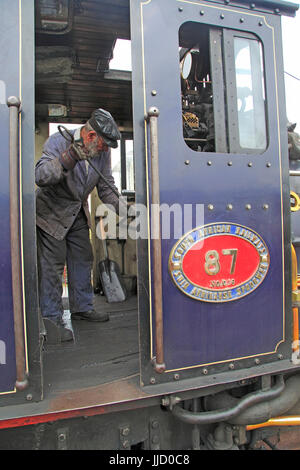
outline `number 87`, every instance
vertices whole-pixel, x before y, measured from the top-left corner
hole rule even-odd
[[[206,252],[205,257],[205,262],[204,266],[205,272],[209,275],[217,275],[220,270],[219,253],[215,250],[210,250]],[[222,252],[223,255],[231,255],[232,257],[230,272],[230,274],[234,274],[235,271],[237,254],[238,250],[236,249],[223,249]]]

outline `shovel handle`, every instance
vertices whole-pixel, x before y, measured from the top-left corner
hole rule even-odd
[[[100,216],[99,225],[100,231],[102,244],[104,252],[104,255],[105,259],[108,259],[108,253],[106,239],[106,233],[104,229],[103,220],[102,216],[101,218]]]

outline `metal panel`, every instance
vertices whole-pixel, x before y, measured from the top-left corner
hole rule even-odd
[[[41,399],[41,371],[39,339],[39,324],[37,301],[35,227],[34,180],[33,176],[34,160],[34,48],[33,44],[34,34],[34,4],[29,0],[17,0],[11,1],[3,0],[3,13],[0,21],[1,59],[1,102],[0,107],[2,159],[1,166],[1,205],[2,235],[0,245],[1,254],[0,311],[1,322],[0,335],[2,354],[0,362],[0,380],[1,406],[12,402],[16,403],[25,402],[27,394],[32,399]],[[21,281],[24,341],[25,349],[25,370],[29,376],[29,386],[23,391],[18,391],[15,386],[16,374],[11,273],[9,207],[9,110],[6,101],[9,96],[17,96],[21,101],[21,110],[19,118],[19,152],[18,159],[19,173],[20,215]],[[19,250],[19,246],[14,246],[13,250]]]
[[[158,127],[160,202],[170,207],[174,204],[203,204],[205,223],[211,227],[215,224],[228,224],[231,230],[239,224],[262,236],[270,254],[270,268],[263,281],[253,292],[234,301],[208,302],[192,299],[175,286],[168,271],[169,257],[179,236],[162,240],[163,331],[165,372],[159,374],[152,368],[155,357],[155,325],[153,293],[156,288],[153,282],[152,243],[151,239],[138,241],[139,267],[139,308],[141,331],[141,367],[143,384],[164,383],[201,374],[214,374],[234,368],[240,369],[240,378],[244,375],[243,369],[261,363],[274,362],[280,371],[278,358],[289,357],[291,337],[291,307],[289,295],[284,295],[290,288],[289,214],[287,169],[283,155],[287,155],[287,139],[281,130],[284,120],[278,110],[283,104],[283,91],[281,47],[277,34],[280,18],[242,10],[243,20],[237,8],[204,2],[166,0],[162,3],[157,0],[131,0],[133,56],[134,125],[136,168],[137,202],[147,203],[151,200],[150,165],[150,146],[147,124],[144,119],[150,107],[159,108]],[[269,146],[262,155],[203,153],[196,152],[187,147],[182,137],[179,69],[178,58],[178,32],[181,25],[189,21],[253,33],[259,37],[268,53],[265,58],[265,72],[267,85]],[[152,228],[148,212],[148,229]],[[194,214],[193,228],[196,228],[196,218]]]

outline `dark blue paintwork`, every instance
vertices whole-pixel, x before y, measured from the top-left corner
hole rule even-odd
[[[255,231],[263,238],[270,252],[270,268],[265,280],[252,294],[232,302],[212,304],[190,299],[175,287],[168,272],[168,261],[170,253],[177,239],[162,241],[164,340],[165,361],[167,370],[176,370],[262,355],[266,361],[271,353],[278,353],[289,333],[285,328],[287,323],[283,294],[288,275],[286,270],[284,279],[282,255],[284,248],[287,264],[289,259],[288,240],[283,244],[283,216],[281,196],[280,157],[286,172],[287,164],[287,135],[279,132],[284,122],[279,114],[279,103],[282,94],[276,95],[282,84],[282,77],[278,77],[279,64],[274,62],[274,56],[281,63],[280,46],[275,46],[274,23],[268,18],[269,26],[258,26],[263,15],[243,14],[244,22],[240,22],[240,15],[224,7],[224,19],[220,19],[221,8],[209,4],[200,6],[206,14],[199,16],[200,8],[195,3],[153,0],[142,4],[141,35],[144,47],[145,87],[146,111],[155,104],[160,110],[159,122],[160,204],[205,204],[205,224],[220,222],[236,223],[246,226]],[[182,136],[179,65],[178,60],[178,30],[185,21],[197,21],[244,31],[252,31],[260,37],[265,49],[265,68],[268,102],[268,117],[269,147],[263,155],[236,155],[195,152],[187,147]],[[287,200],[286,186],[282,190],[285,205]],[[136,99],[136,112],[144,108]],[[233,211],[225,210],[228,203],[233,205]],[[157,95],[153,97],[150,90],[157,90]],[[208,210],[209,203],[215,207],[213,211]],[[251,204],[251,210],[245,210],[246,204]],[[142,114],[137,120],[142,124]],[[269,206],[268,210],[263,209],[264,204]],[[212,162],[211,166],[206,165],[208,160]],[[232,166],[228,166],[228,161],[233,161]],[[187,159],[191,164],[185,165]],[[137,143],[137,151],[141,150]],[[140,137],[144,138],[141,130]]]
[[[3,365],[0,358],[0,392],[8,392],[14,390],[16,375],[12,296],[11,271],[10,242],[9,199],[9,111],[4,99],[11,95],[15,95],[19,93],[19,36],[18,32],[19,24],[19,14],[17,2],[12,2],[5,0],[1,4],[2,11],[0,22],[0,67],[1,73],[0,78],[5,84],[5,88],[2,83],[0,114],[1,169],[0,174],[0,216],[1,224],[0,257],[1,268],[0,275],[0,340],[5,343],[5,362]],[[13,56],[14,60],[10,60]]]

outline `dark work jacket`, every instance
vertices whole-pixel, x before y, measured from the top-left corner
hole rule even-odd
[[[60,133],[55,133],[47,139],[44,146],[42,156],[36,165],[35,172],[35,180],[38,187],[36,194],[36,223],[43,230],[58,240],[62,240],[72,225],[82,207],[83,207],[90,227],[90,217],[87,199],[92,190],[97,187],[99,197],[103,203],[112,205],[118,212],[118,199],[111,189],[106,185],[93,168],[89,166],[85,160],[78,161],[72,170],[65,170],[61,164],[58,157],[68,148],[69,142],[60,135]],[[111,171],[111,155],[110,150],[100,153],[99,156],[93,158],[93,164],[106,178],[110,183],[114,185],[114,180]],[[75,131],[69,131],[74,134]]]

